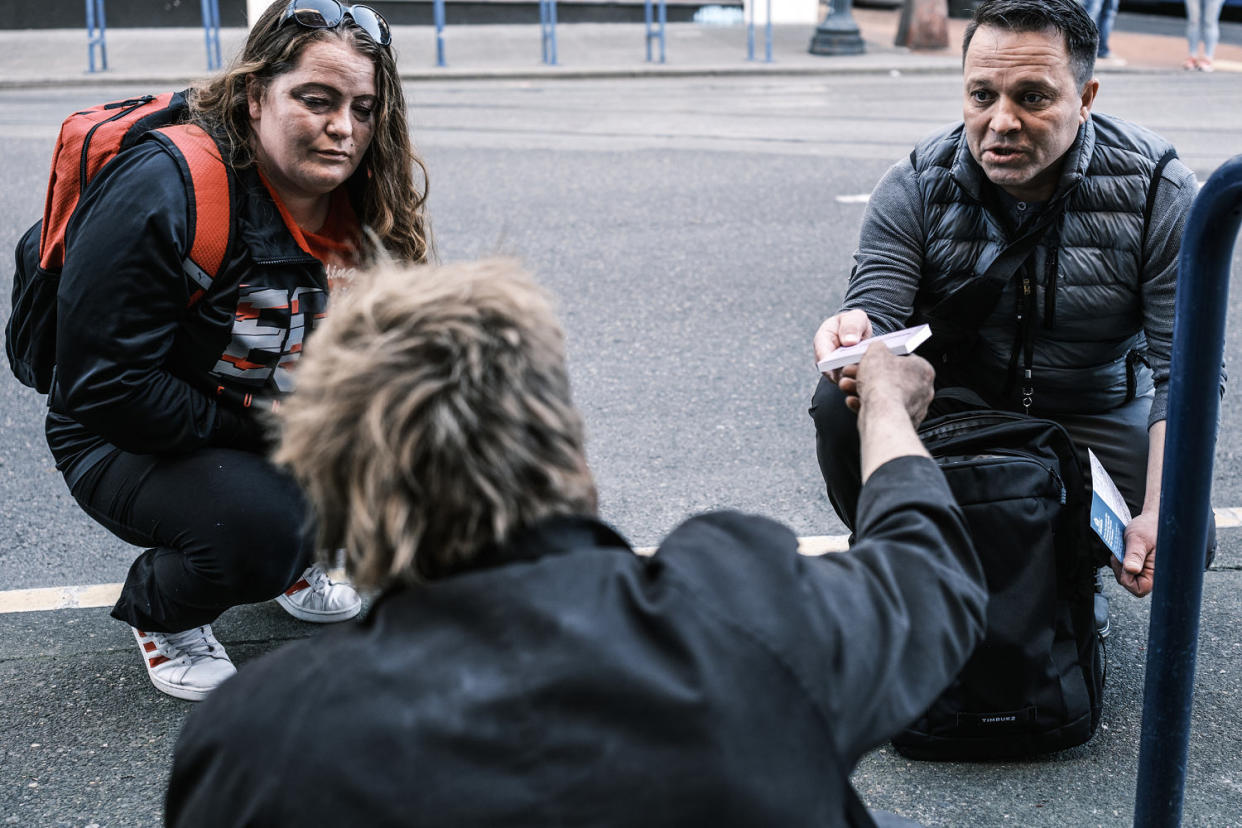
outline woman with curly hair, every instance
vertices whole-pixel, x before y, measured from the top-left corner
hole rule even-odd
[[[258,411],[271,410],[289,390],[304,341],[327,311],[331,292],[352,270],[377,257],[409,263],[425,262],[432,244],[425,215],[426,173],[409,140],[404,100],[386,22],[373,9],[325,0],[279,0],[260,15],[241,53],[223,73],[186,94],[189,126],[179,127],[227,168],[227,194],[196,191],[184,157],[169,141],[145,138],[113,159],[89,184],[72,219],[58,297],[57,366],[47,423],[49,445],[74,497],[88,514],[126,542],[148,547],[133,563],[112,615],[132,627],[150,678],[160,691],[198,701],[236,671],[209,626],[225,609],[240,604],[274,599],[302,621],[335,622],[356,616],[362,602],[349,584],[332,581],[313,560],[314,533],[301,492],[266,456],[267,440]],[[210,277],[189,258],[196,232],[205,232],[205,214],[228,207],[228,231],[220,266]]]

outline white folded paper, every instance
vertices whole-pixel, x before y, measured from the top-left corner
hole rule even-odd
[[[929,325],[923,324],[917,326],[866,339],[855,345],[836,349],[825,359],[818,363],[818,368],[822,373],[859,362],[869,347],[876,342],[884,343],[893,354],[904,355],[914,352],[917,347],[932,335]]]

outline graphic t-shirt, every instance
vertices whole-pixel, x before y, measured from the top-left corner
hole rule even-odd
[[[348,279],[352,272],[360,265],[361,227],[344,186],[337,187],[331,194],[327,216],[322,226],[312,233],[298,225],[268,180],[260,173],[261,177],[293,238],[303,250],[323,263],[330,287],[335,288],[337,283]]]

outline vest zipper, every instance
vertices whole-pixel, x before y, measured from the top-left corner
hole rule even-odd
[[[1026,310],[1019,318],[1020,331],[1023,343],[1023,356],[1024,360],[1023,371],[1022,402],[1024,413],[1029,415],[1033,399],[1033,380],[1032,375],[1033,351],[1032,318],[1034,314],[1035,299],[1029,274],[1023,274],[1023,302]]]
[[[1051,329],[1055,327],[1056,300],[1059,268],[1058,256],[1059,252],[1059,235],[1055,226],[1049,230],[1045,266],[1045,297],[1044,320],[1043,324],[1046,329]]]

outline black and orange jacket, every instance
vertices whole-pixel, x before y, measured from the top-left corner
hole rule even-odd
[[[206,276],[189,260],[192,201],[185,163],[170,145],[150,138],[117,157],[89,184],[68,228],[66,262],[58,292],[55,384],[49,396],[47,438],[52,452],[70,484],[115,448],[144,454],[178,454],[212,444],[261,451],[264,433],[253,413],[292,389],[290,371],[300,356],[303,340],[327,310],[328,286],[322,264],[298,246],[254,168],[230,174],[230,232],[223,267],[198,301],[190,302]]]

